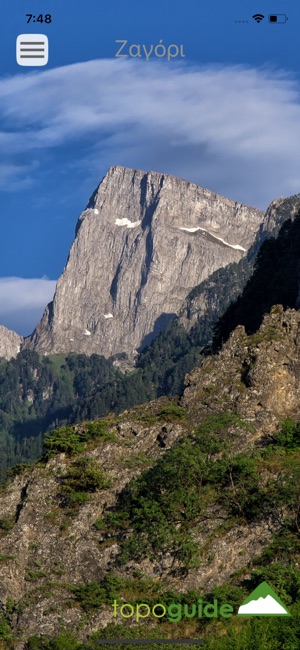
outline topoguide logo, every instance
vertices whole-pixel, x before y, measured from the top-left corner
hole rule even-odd
[[[220,616],[224,618],[228,618],[232,616],[234,611],[233,606],[227,603],[220,606],[217,599],[214,599],[213,603],[209,603],[204,606],[201,598],[192,604],[174,603],[166,606],[161,603],[157,603],[150,607],[147,603],[137,603],[134,605],[128,603],[120,605],[115,599],[113,603],[114,617],[117,617],[119,613],[123,619],[133,618],[137,622],[143,619],[147,618],[151,615],[155,618],[161,618],[166,617],[170,622],[179,622],[183,617],[190,618],[199,617],[216,618]],[[118,613],[119,606],[120,608]]]
[[[226,619],[232,617],[234,613],[234,608],[230,603],[220,604],[216,598],[212,603],[204,604],[200,597],[194,604],[174,603],[166,605],[161,603],[157,603],[152,606],[144,603],[136,603],[133,605],[128,603],[120,604],[115,599],[113,603],[114,617],[120,616],[124,619],[133,619],[138,622],[151,616],[159,619],[165,617],[170,621],[176,623],[184,618],[216,618],[220,617]],[[241,616],[291,616],[285,606],[270,586],[264,581],[247,597],[239,608],[237,614]]]

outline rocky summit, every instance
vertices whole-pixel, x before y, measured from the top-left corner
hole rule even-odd
[[[248,251],[263,220],[263,212],[235,202],[181,179],[160,173],[139,171],[115,166],[109,169],[78,220],[75,239],[70,251],[66,266],[57,284],[54,300],[47,307],[41,320],[30,338],[26,339],[25,346],[44,354],[77,352],[88,354],[97,353],[106,357],[125,352],[131,360],[141,348],[150,343],[178,312],[189,292],[217,269],[239,260]]]

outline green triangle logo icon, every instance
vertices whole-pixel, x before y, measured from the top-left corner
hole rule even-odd
[[[259,616],[291,616],[283,603],[267,582],[263,582],[247,597],[239,608],[238,615],[243,616],[252,616],[250,615]]]

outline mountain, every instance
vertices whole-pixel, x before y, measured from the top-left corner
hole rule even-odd
[[[260,325],[263,317],[275,303],[281,303],[286,307],[297,307],[299,291],[298,271],[300,254],[300,218],[297,212],[300,207],[300,196],[273,202],[267,214],[265,233],[259,249],[258,244],[262,237],[261,232],[257,233],[254,243],[245,257],[215,272],[192,290],[185,302],[185,306],[157,337],[138,356],[135,370],[124,375],[115,366],[123,361],[123,354],[108,360],[99,355],[66,355],[40,356],[35,352],[24,349],[10,362],[1,362],[0,371],[0,482],[4,479],[8,467],[21,462],[31,462],[40,456],[44,434],[52,428],[104,416],[109,412],[121,413],[124,409],[164,395],[178,395],[183,391],[185,375],[198,365],[212,339],[216,351],[235,326],[244,324],[248,334],[254,334]]]
[[[300,207],[300,195],[273,201],[264,216],[258,211],[225,199],[185,181],[173,177],[115,167],[110,169],[78,221],[75,238],[66,268],[58,283],[54,302],[49,304],[41,321],[32,335],[24,339],[4,328],[0,329],[0,354],[7,359],[16,356],[18,349],[35,349],[40,353],[61,352],[96,353],[114,357],[114,364],[126,372],[132,368],[132,358],[136,356],[132,343],[138,335],[141,340],[136,346],[146,347],[175,320],[175,328],[182,325],[188,334],[195,326],[208,334],[218,317],[241,292],[252,272],[256,255],[264,240],[277,235],[282,224],[288,218],[293,219]],[[167,289],[157,271],[155,254],[160,255],[161,273],[165,279],[170,271],[162,268],[167,263],[170,247],[163,244],[171,241],[178,258],[185,257],[185,261],[177,274],[177,283],[170,279]],[[73,306],[66,302],[64,292],[77,296],[74,311],[78,316],[84,309],[93,321],[93,328],[87,319],[77,338],[67,335]],[[108,282],[103,286],[104,280],[96,279],[101,271],[95,245],[97,239],[106,270],[110,268]],[[186,209],[184,195],[189,206],[188,218],[193,226],[178,226]],[[162,296],[165,306],[170,299],[175,310],[159,314]],[[104,296],[107,306],[106,313],[100,313],[99,304]],[[131,204],[135,216],[132,222],[121,214],[129,214]],[[8,336],[18,342],[17,346],[7,346]],[[235,241],[236,236],[243,245],[226,242],[224,236]],[[110,250],[104,245],[105,235],[111,243]],[[146,334],[142,322],[151,323]],[[113,301],[115,306],[115,321],[111,310]],[[198,338],[198,333],[191,331],[192,339]],[[117,286],[115,301],[111,296]],[[65,344],[53,345],[58,339]],[[63,307],[68,304],[69,316]]]
[[[184,393],[177,399],[162,398],[105,419],[61,428],[46,438],[44,458],[35,466],[19,469],[0,493],[0,632],[4,649],[27,650],[83,650],[98,648],[100,638],[121,638],[186,636],[204,639],[204,650],[228,648],[228,633],[233,647],[254,648],[284,647],[285,635],[296,643],[289,648],[296,650],[300,631],[297,613],[300,599],[299,496],[300,429],[299,342],[300,312],[277,305],[265,316],[257,335],[248,336],[242,326],[234,330],[218,354],[207,357],[186,379]],[[262,581],[268,581],[287,605],[292,615],[287,629],[282,618],[278,627],[272,620],[266,629],[242,616],[224,621],[175,616],[173,603],[216,602],[231,603],[235,614]],[[157,603],[173,608],[173,623],[167,617],[142,619],[138,626],[126,617],[115,618],[112,605],[115,599],[119,603],[148,603],[151,608]]]
[[[19,352],[24,341],[23,337],[8,329],[1,325],[0,326],[0,358],[10,359],[16,357]]]
[[[227,199],[179,178],[153,172],[145,172],[119,167],[111,167],[92,196],[87,207],[78,220],[75,239],[69,254],[67,264],[57,284],[54,300],[47,307],[41,320],[30,338],[26,339],[25,346],[44,354],[77,352],[88,354],[97,353],[107,357],[124,352],[133,360],[139,350],[149,344],[177,313],[190,290],[219,268],[241,259],[252,244],[263,219],[263,212]]]
[[[281,303],[286,307],[297,307],[299,291],[298,271],[300,254],[300,218],[297,212],[300,206],[300,196],[274,202],[270,207],[271,220],[266,219],[270,229],[265,234],[256,255],[257,243],[262,234],[257,233],[254,243],[245,257],[217,271],[192,290],[179,313],[153,341],[138,356],[135,370],[124,375],[115,366],[123,361],[122,355],[107,360],[101,355],[66,355],[40,356],[35,352],[24,349],[10,362],[1,362],[0,371],[0,482],[4,479],[8,467],[21,462],[32,462],[40,455],[44,436],[52,427],[104,416],[109,412],[121,413],[124,409],[164,395],[178,395],[183,391],[185,375],[198,365],[203,355],[207,354],[207,345],[212,340],[215,351],[237,325],[244,324],[248,334],[254,334],[259,327],[263,317],[275,303]]]

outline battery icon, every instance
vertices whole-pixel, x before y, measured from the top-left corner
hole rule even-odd
[[[269,15],[269,22],[272,23],[282,23],[280,24],[287,22],[288,18],[285,14],[271,14],[273,15]]]

